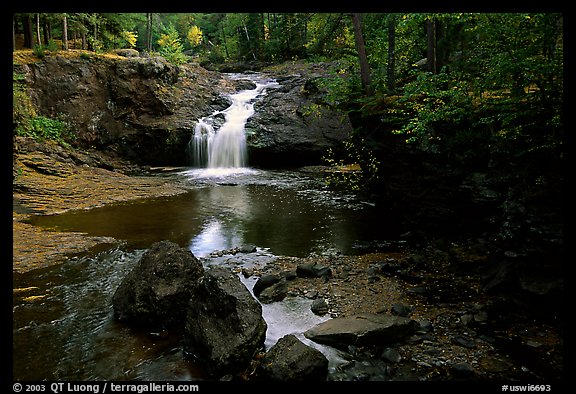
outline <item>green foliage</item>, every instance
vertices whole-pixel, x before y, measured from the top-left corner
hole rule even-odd
[[[67,144],[66,140],[70,138],[69,128],[68,123],[62,120],[50,118],[43,116],[36,116],[29,119],[30,120],[16,129],[18,135],[31,137],[39,141],[46,140],[52,140],[60,143]]]
[[[184,48],[180,40],[178,31],[171,25],[167,27],[166,33],[162,34],[158,42],[160,48],[159,53],[164,57],[170,62],[177,65],[181,65],[187,62],[188,58],[183,52]]]
[[[44,47],[41,45],[35,45],[33,51],[34,55],[40,59],[44,59],[45,55],[46,55],[45,52]]]
[[[380,163],[372,150],[368,145],[365,140],[357,135],[354,135],[347,140],[343,141],[343,149],[338,153],[331,149],[328,149],[326,154],[323,158],[324,162],[332,168],[327,173],[325,180],[328,185],[334,187],[340,187],[354,191],[358,191],[367,190],[373,182],[377,181]]]
[[[403,96],[399,101],[404,104],[404,113],[408,115],[404,126],[396,132],[406,134],[408,143],[417,141],[426,142],[443,138],[437,129],[446,124],[462,124],[472,109],[472,99],[467,93],[467,88],[465,83],[456,79],[454,75],[448,75],[445,71],[435,75],[430,73],[420,73],[414,81],[404,85]]]
[[[59,47],[57,42],[53,39],[52,38],[48,40],[48,44],[46,45],[46,49],[51,53],[55,53],[59,51]]]
[[[32,137],[37,140],[53,140],[65,144],[72,138],[68,123],[62,119],[56,119],[38,115],[30,98],[24,83],[25,79],[23,74],[13,73],[13,117],[14,131],[16,135]]]

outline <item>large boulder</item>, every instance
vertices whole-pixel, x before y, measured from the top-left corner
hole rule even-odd
[[[305,337],[315,342],[345,349],[350,345],[359,346],[382,345],[397,342],[403,340],[416,332],[420,325],[417,321],[404,317],[396,316],[388,314],[370,314],[366,313],[348,317],[334,318],[321,323],[304,332]]]
[[[215,267],[206,271],[199,285],[195,289],[187,309],[187,313],[184,336],[184,349],[185,353],[203,365],[210,376],[219,377],[240,372],[248,367],[254,356],[263,348],[266,335],[267,325],[263,317],[261,304],[255,299],[237,275],[228,269],[221,267]]]
[[[201,262],[193,255],[191,251],[170,241],[162,241],[154,244],[144,254],[133,270],[123,279],[113,296],[112,300],[114,315],[117,320],[133,323],[145,327],[164,329],[175,327],[179,324],[183,325],[185,316],[183,312],[187,307],[193,289],[197,284],[204,272]]]
[[[302,342],[293,334],[288,334],[278,340],[276,344],[269,349],[262,359],[258,369],[258,375],[260,379],[274,381],[303,381],[326,380],[328,371],[328,360],[322,352],[307,345]]]
[[[246,132],[251,165],[299,165],[320,164],[328,149],[341,150],[342,142],[349,137],[354,129],[347,115],[325,102],[326,92],[319,87],[319,78],[328,74],[328,65],[319,65],[308,69],[303,69],[296,73],[277,78],[281,88],[271,89],[254,105],[255,113],[246,123]]]

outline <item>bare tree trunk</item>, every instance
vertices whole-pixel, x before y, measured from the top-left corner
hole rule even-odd
[[[34,45],[34,37],[32,27],[32,23],[29,15],[28,14],[24,16],[22,22],[23,22],[24,40],[24,47],[27,48],[33,49]]]
[[[36,39],[37,45],[41,46],[42,40],[41,41],[40,26],[40,17],[39,13],[36,13]]]
[[[394,91],[395,85],[395,33],[396,19],[394,15],[390,14],[388,17],[388,51],[387,74],[387,86],[389,91]]]
[[[16,21],[14,15],[13,17],[13,51],[17,50],[16,49]]]
[[[247,27],[245,22],[243,18],[243,25],[249,48],[251,49],[251,52],[254,60],[256,61],[257,59],[251,44],[249,35]]]
[[[427,27],[427,65],[428,69],[431,73],[436,74],[437,72],[437,57],[436,34],[436,21],[434,18],[427,20],[426,29]]]
[[[62,42],[63,48],[66,52],[68,49],[68,35],[67,16],[68,15],[64,14],[63,19],[62,38]]]
[[[357,13],[353,13],[352,15],[354,30],[355,41],[360,63],[360,70],[362,85],[365,94],[368,96],[372,95],[370,71],[366,53],[365,48],[362,25],[362,15]]]
[[[44,17],[43,24],[43,29],[44,41],[45,45],[48,45],[51,38],[51,27],[50,23],[46,17]]]
[[[146,41],[146,50],[149,52],[153,51],[152,50],[152,13],[147,13],[147,20]]]

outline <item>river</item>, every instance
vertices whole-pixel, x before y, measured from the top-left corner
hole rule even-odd
[[[301,257],[312,255],[356,254],[398,236],[398,228],[391,216],[383,215],[380,206],[355,196],[329,190],[318,174],[295,170],[277,171],[246,168],[218,174],[209,169],[186,168],[162,176],[189,183],[189,192],[181,195],[122,203],[84,211],[71,211],[58,215],[32,217],[30,223],[60,231],[78,231],[93,235],[110,236],[122,241],[121,245],[95,254],[71,258],[61,265],[13,275],[13,355],[15,380],[179,380],[203,379],[203,371],[182,356],[182,335],[139,331],[114,321],[111,299],[122,278],[133,268],[143,253],[153,242],[168,239],[188,248],[207,265],[241,259],[235,266],[266,263],[282,255]],[[310,312],[305,300],[264,307],[264,317],[270,325],[267,341],[269,345],[286,332],[301,333],[321,320]],[[256,245],[256,253],[218,256],[212,252],[232,249],[247,244]],[[255,283],[253,278],[244,282],[249,288]],[[295,320],[289,314],[301,316]]]
[[[190,142],[199,146],[195,166],[178,168],[156,174],[186,187],[189,192],[175,196],[145,199],[83,211],[69,211],[59,215],[31,216],[30,223],[57,231],[72,231],[117,238],[121,244],[110,249],[72,258],[59,265],[13,275],[13,380],[200,380],[204,378],[203,369],[183,357],[181,333],[154,333],[129,327],[114,320],[111,299],[122,278],[133,268],[147,248],[156,241],[169,240],[187,248],[207,266],[214,264],[233,264],[236,268],[253,264],[265,264],[281,256],[307,257],[311,255],[358,254],[398,236],[400,229],[392,213],[376,203],[353,194],[329,189],[320,173],[303,169],[279,170],[251,168],[245,162],[243,127],[255,101],[274,81],[268,81],[232,97],[232,106],[225,113],[226,120],[217,131],[213,126],[214,116],[199,120],[198,124],[211,125],[197,128]],[[269,326],[266,341],[267,348],[286,333],[294,333],[302,339],[304,330],[327,318],[314,315],[309,308],[309,300],[293,299],[289,301],[263,306],[263,315]],[[231,255],[225,251],[248,244],[257,247],[254,253]],[[221,149],[227,150],[235,159],[225,162]],[[250,290],[256,278],[242,279]],[[331,363],[338,362],[338,356],[329,353]]]

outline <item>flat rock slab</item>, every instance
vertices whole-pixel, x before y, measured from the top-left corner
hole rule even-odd
[[[418,329],[419,325],[417,321],[404,317],[387,314],[359,314],[354,316],[330,319],[315,326],[305,332],[303,336],[315,342],[332,346],[339,348],[345,348],[350,345],[360,346],[373,345],[380,345],[398,342],[413,334]]]

